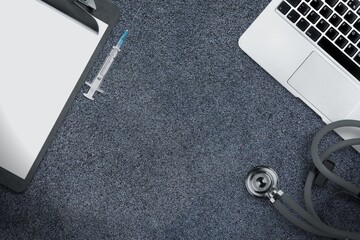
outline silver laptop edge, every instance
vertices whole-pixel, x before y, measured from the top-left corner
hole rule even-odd
[[[239,39],[239,46],[245,52],[256,62],[289,91],[296,97],[298,97],[320,116],[325,123],[329,123],[337,120],[346,119],[351,119],[360,120],[360,86],[359,81],[344,68],[325,51],[318,46],[320,37],[325,37],[325,32],[315,41],[311,39],[283,14],[277,8],[284,0],[273,0]],[[352,129],[341,129],[336,132],[345,139],[360,137],[360,132]],[[311,1],[305,1],[309,5]]]

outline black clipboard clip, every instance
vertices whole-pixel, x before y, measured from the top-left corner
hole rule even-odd
[[[92,11],[96,11],[96,4],[94,0],[78,0],[78,2],[82,4],[90,10]]]
[[[93,16],[92,17],[92,12],[96,11],[97,10],[97,6],[96,5],[95,0],[40,0],[48,4],[67,15],[72,18],[76,20],[93,30],[97,33],[99,32],[99,27],[97,22]]]

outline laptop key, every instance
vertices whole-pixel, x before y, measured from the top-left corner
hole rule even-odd
[[[307,30],[306,34],[308,37],[314,41],[317,41],[318,39],[321,35],[321,33],[312,26]]]
[[[335,5],[338,1],[339,0],[326,0],[324,1],[332,7],[336,6]]]
[[[342,20],[337,14],[334,14],[330,17],[329,22],[336,27],[339,25]]]
[[[354,59],[360,66],[360,51],[357,55],[355,55]]]
[[[315,24],[320,17],[315,11],[312,11],[307,17],[307,18],[311,23]]]
[[[344,17],[346,21],[347,21],[351,24],[352,23],[356,20],[357,17],[356,14],[351,11],[348,11],[345,15]]]
[[[359,34],[354,30],[353,29],[349,35],[348,34],[348,39],[355,44],[356,44],[356,43],[360,38],[360,34]]]
[[[360,31],[360,19],[359,19],[353,24],[355,25],[353,25],[356,30],[359,31]]]
[[[358,0],[350,0],[347,4],[352,10],[356,11],[356,10],[359,6],[360,5],[360,1]]]
[[[305,31],[310,24],[308,21],[303,18],[301,18],[296,25],[301,31]]]
[[[287,0],[287,2],[289,2],[293,7],[297,7],[301,1],[302,0]]]
[[[287,16],[287,17],[290,21],[294,23],[300,18],[300,14],[298,13],[294,10],[292,10]]]
[[[342,48],[346,47],[345,46],[348,42],[348,40],[344,39],[346,38],[341,35],[336,39],[335,44],[342,49]]]
[[[346,5],[340,2],[335,8],[335,10],[339,15],[343,15],[348,9],[348,7],[346,7]]]
[[[310,7],[305,3],[301,3],[297,10],[304,16],[310,11]]]
[[[291,8],[290,4],[289,6],[284,0],[278,7],[277,9],[283,14],[285,15]]]
[[[329,7],[325,5],[320,11],[319,13],[325,18],[328,18],[333,12]]]
[[[358,50],[354,45],[350,44],[345,48],[345,53],[347,53],[350,57],[354,56],[354,55]]]
[[[359,53],[355,56],[354,60],[360,65],[360,53]]]
[[[329,26],[329,24],[323,19],[321,19],[316,26],[321,32],[325,32],[325,31]]]
[[[338,28],[340,32],[341,32],[345,35],[351,30],[351,26],[346,23],[347,22],[342,22],[339,27],[340,28]]]
[[[337,31],[332,27],[326,32],[326,36],[332,40],[334,40],[337,36],[339,34],[338,31]]]
[[[318,41],[318,45],[334,59],[350,73],[359,80],[360,80],[360,68],[345,54],[340,50],[330,41],[325,37],[323,37]],[[360,56],[359,58],[359,63],[360,61]]]
[[[313,0],[310,4],[314,9],[319,10],[320,8],[324,3],[320,0]]]

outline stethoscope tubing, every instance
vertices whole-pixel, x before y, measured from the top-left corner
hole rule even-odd
[[[310,233],[326,237],[331,238],[335,237],[333,236],[321,231],[305,222],[296,217],[286,208],[284,204],[280,203],[282,202],[278,200],[273,205],[275,208],[283,217],[296,226]]]
[[[334,228],[329,226],[320,220],[319,216],[315,212],[311,197],[312,195],[312,187],[315,177],[315,172],[310,170],[306,180],[304,191],[304,195],[306,210],[304,209],[285,193],[281,195],[273,205],[280,213],[283,216],[292,223],[306,231],[319,235],[331,238],[354,239],[360,239],[360,232],[349,232]],[[321,139],[329,132],[337,128],[346,126],[347,127],[360,127],[360,122],[351,120],[344,120],[330,124],[321,129],[315,136],[311,147],[313,160],[316,167],[325,177],[333,181],[340,186],[356,195],[359,195],[360,191],[358,187],[334,174],[323,165],[323,161],[327,159],[331,154],[343,148],[356,145],[360,145],[360,138],[351,139],[342,141],[331,146],[326,149],[319,155],[318,145],[319,145]],[[308,222],[304,222],[292,215],[291,212],[286,209],[285,205],[286,205],[295,211],[302,218]]]
[[[318,217],[319,218],[314,209],[311,197],[312,195],[312,187],[315,177],[315,172],[311,171],[309,171],[305,184],[304,191],[304,196],[306,208],[311,214]],[[320,159],[322,163],[325,159],[326,159],[333,153],[343,148],[355,145],[360,145],[360,138],[355,138],[357,139],[351,139],[342,141],[331,146],[325,150],[324,151],[324,152],[320,154]]]
[[[321,140],[326,134],[338,128],[347,127],[351,127],[360,128],[360,121],[352,120],[342,120],[330,124],[320,129],[313,139],[311,146],[311,153],[314,165],[309,172],[306,179],[304,190],[305,208],[296,203],[292,198],[281,190],[278,186],[278,176],[274,170],[267,166],[257,166],[250,171],[245,181],[245,185],[250,194],[257,197],[267,197],[278,212],[289,221],[298,227],[308,232],[330,238],[360,240],[360,232],[352,232],[346,231],[332,227],[322,221],[315,211],[312,200],[312,187],[317,176],[321,174],[326,178],[332,181],[343,188],[350,193],[360,198],[360,188],[336,175],[324,165],[324,161],[328,159],[331,154],[343,148],[351,146],[360,145],[360,138],[356,138],[342,141],[334,144],[326,148],[320,155],[318,147]]]
[[[313,161],[317,169],[328,179],[334,182],[345,189],[356,195],[360,196],[360,190],[358,187],[351,183],[334,174],[323,165],[322,160],[319,155],[319,151],[318,146],[322,138],[328,133],[338,128],[343,127],[356,127],[360,128],[360,121],[350,120],[340,120],[342,121],[335,122],[328,125],[319,130],[319,131],[315,136],[312,142],[311,149],[311,153]],[[329,148],[329,153],[325,152],[324,151],[324,155],[334,152],[335,146],[338,150],[343,147],[354,145],[359,145],[359,138],[354,139],[346,140],[334,145],[334,146]],[[339,147],[337,146],[339,143]]]
[[[281,202],[285,203],[284,208],[286,204],[288,206],[292,209],[315,228],[318,232],[321,235],[329,237],[333,237],[345,239],[349,239],[360,240],[360,233],[356,232],[349,232],[339,229],[334,228],[329,226],[320,220],[318,217],[314,216],[304,209],[285,193],[277,200],[281,200],[279,201],[274,202],[277,203],[277,208],[278,206],[283,204]],[[314,228],[310,230],[314,231]]]

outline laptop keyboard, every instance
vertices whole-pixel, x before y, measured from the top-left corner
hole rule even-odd
[[[298,29],[312,41],[320,47],[355,77],[360,81],[360,4],[360,0],[284,0],[277,8],[278,12],[287,18],[294,27]]]

